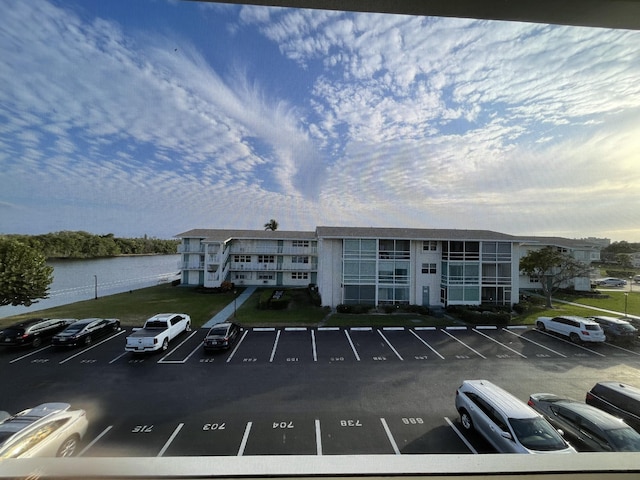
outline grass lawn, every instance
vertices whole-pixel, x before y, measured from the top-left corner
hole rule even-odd
[[[233,301],[233,293],[221,294],[208,294],[200,293],[192,288],[173,287],[169,283],[125,293],[112,295],[47,309],[32,313],[0,319],[0,326],[11,324],[21,319],[36,317],[67,318],[87,318],[91,317],[118,318],[124,326],[141,326],[147,318],[158,313],[188,313],[191,317],[193,326],[197,327],[203,324],[229,303]]]
[[[147,318],[157,313],[170,312],[190,314],[194,328],[200,327],[234,299],[233,293],[206,294],[189,287],[173,287],[169,283],[125,293],[113,295],[16,316],[0,319],[0,327],[14,323],[18,320],[37,316],[57,318],[85,318],[92,317],[119,318],[124,326],[141,326]],[[237,309],[235,321],[245,326],[420,326],[445,326],[461,322],[455,319],[400,313],[386,314],[331,314],[329,308],[312,306],[306,289],[290,289],[291,301],[286,310],[261,310],[257,308],[261,291],[259,288],[244,304]],[[640,316],[640,288],[625,297],[623,292],[607,292],[609,298],[597,299],[575,296],[561,295],[558,299],[585,305],[584,307],[555,302],[553,310],[546,309],[542,298],[533,297],[530,308],[524,313],[512,317],[511,324],[533,325],[538,316],[574,315],[589,316],[598,312],[585,307],[591,306],[623,312],[626,297],[628,314]]]

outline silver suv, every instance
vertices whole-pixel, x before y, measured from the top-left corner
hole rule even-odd
[[[505,390],[486,380],[465,380],[456,392],[455,403],[463,428],[468,431],[476,429],[499,453],[571,453],[576,452],[543,416]]]

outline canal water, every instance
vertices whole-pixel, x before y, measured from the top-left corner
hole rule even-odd
[[[152,255],[148,256],[130,256],[82,260],[55,260],[46,263],[54,268],[53,274],[54,278],[49,290],[49,298],[40,300],[29,307],[19,306],[0,306],[0,318],[24,313],[35,312],[39,310],[95,298],[96,294],[100,297],[142,288],[173,281],[180,278],[179,271],[180,255]]]

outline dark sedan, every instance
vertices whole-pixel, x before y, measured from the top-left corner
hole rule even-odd
[[[577,451],[598,451],[635,452],[640,451],[640,434],[625,423],[620,419],[587,404],[570,399],[562,398],[552,394],[539,393],[531,395],[528,404],[540,413],[557,429],[562,431],[566,439]]]
[[[43,341],[47,340],[70,325],[77,321],[77,319],[62,319],[34,318],[10,325],[0,332],[0,345],[7,346],[28,346],[39,347]]]
[[[613,343],[630,344],[634,343],[638,337],[638,330],[627,321],[613,317],[603,316],[588,317],[599,324],[603,330],[608,341]]]
[[[203,342],[203,348],[206,350],[228,349],[238,338],[240,331],[240,327],[236,324],[228,322],[224,322],[213,326],[207,334]]]
[[[77,346],[82,345],[86,346],[91,344],[93,340],[100,338],[116,331],[120,330],[120,321],[117,319],[89,318],[76,321],[64,330],[53,337],[52,344],[56,346]]]

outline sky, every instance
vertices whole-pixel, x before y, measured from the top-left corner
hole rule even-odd
[[[151,236],[165,239],[194,228],[261,229],[272,217],[282,230],[314,230],[316,226],[447,228],[491,230],[514,235],[609,238],[640,243],[640,31],[464,19],[357,13],[157,0],[104,0],[28,1],[0,0],[0,233],[35,234],[74,229],[123,237]]]

